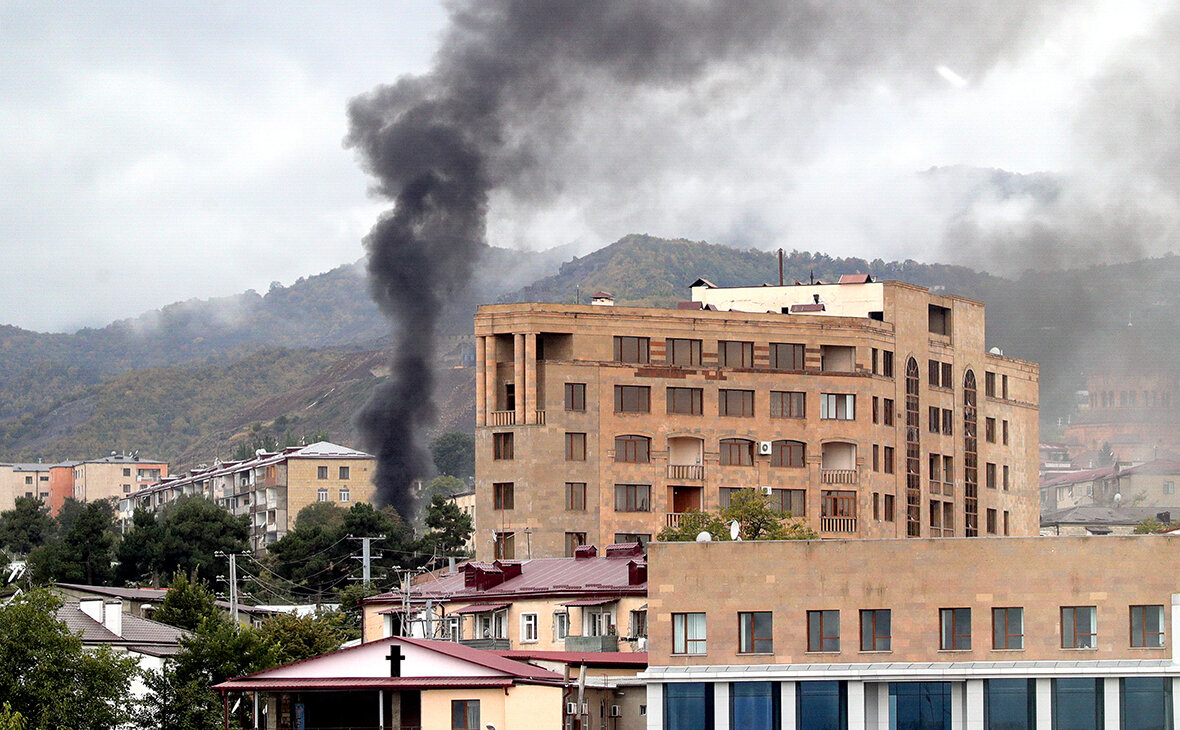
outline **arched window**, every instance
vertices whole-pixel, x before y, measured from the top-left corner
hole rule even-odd
[[[803,442],[788,440],[780,440],[772,442],[771,467],[803,467],[805,458],[806,446]]]
[[[650,461],[650,438],[638,435],[624,435],[615,437],[615,462],[646,463]]]
[[[754,442],[746,439],[721,439],[720,444],[720,466],[753,466]]]
[[[964,493],[965,537],[978,536],[978,467],[977,444],[977,384],[973,371],[967,370],[964,377],[964,426],[963,430],[964,446]]]
[[[921,537],[921,488],[920,465],[921,460],[919,415],[920,411],[919,395],[920,391],[920,375],[916,358],[910,357],[907,363],[905,383],[906,393],[905,407],[906,431],[906,537]]]

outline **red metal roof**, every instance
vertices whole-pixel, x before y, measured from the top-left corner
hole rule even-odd
[[[615,602],[619,599],[615,598],[611,598],[596,598],[576,600],[562,603],[563,606],[571,607],[586,606],[597,606]]]
[[[474,604],[465,606],[449,612],[450,615],[482,613],[490,612],[500,610],[508,607],[511,603],[495,603],[491,604]]]
[[[438,689],[449,688],[460,689],[493,687],[491,688],[509,687],[514,684],[514,679],[506,677],[375,677],[275,678],[251,678],[247,677],[228,681],[215,685],[213,689],[246,690],[272,690],[291,689],[312,690],[316,689],[333,690],[394,688],[399,689]]]
[[[859,284],[870,283],[872,282],[872,278],[871,274],[859,274],[845,274],[841,276],[838,283],[841,284]]]
[[[573,665],[582,664],[589,666],[613,666],[646,667],[648,663],[648,652],[581,652],[510,650],[496,652],[507,658],[523,661],[531,660],[560,662]]]

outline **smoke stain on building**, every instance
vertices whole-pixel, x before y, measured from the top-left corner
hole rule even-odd
[[[1036,3],[928,5],[897,9],[873,3],[836,6],[819,3],[619,3],[608,6],[567,0],[560,2],[481,2],[456,5],[431,72],[407,77],[354,99],[349,106],[350,131],[344,143],[358,151],[363,167],[377,179],[373,192],[395,203],[366,237],[371,293],[393,323],[399,346],[391,379],[380,387],[358,417],[368,448],[378,455],[377,481],[380,499],[407,515],[413,506],[408,485],[429,468],[418,438],[436,417],[432,403],[435,332],[444,300],[465,288],[486,232],[489,195],[495,189],[528,206],[545,204],[577,180],[576,173],[550,164],[551,153],[575,143],[569,136],[577,120],[612,112],[581,101],[617,91],[616,101],[641,98],[646,91],[687,90],[717,69],[761,79],[770,67],[779,70],[787,88],[816,83],[820,97],[861,88],[875,80],[897,78],[908,86],[941,83],[931,69],[937,60],[974,77],[1026,42],[1052,13]],[[605,150],[628,146],[625,134],[595,141]],[[617,179],[592,183],[612,187]]]

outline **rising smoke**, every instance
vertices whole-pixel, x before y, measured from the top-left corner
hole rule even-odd
[[[727,115],[755,115],[782,94],[800,104],[799,122],[780,135],[793,144],[806,144],[808,108],[820,97],[835,97],[888,80],[910,90],[943,83],[934,69],[942,64],[967,77],[979,76],[999,61],[1017,54],[1059,3],[926,0],[908,3],[753,0],[749,2],[677,2],[554,0],[522,2],[480,0],[452,5],[450,24],[431,72],[381,87],[351,102],[348,144],[359,152],[363,166],[377,179],[375,191],[395,204],[366,237],[372,294],[395,325],[397,354],[391,380],[376,392],[359,417],[368,447],[379,455],[377,481],[380,498],[407,516],[413,507],[409,484],[427,472],[428,461],[419,441],[434,419],[431,370],[435,355],[434,330],[442,303],[465,285],[487,232],[489,207],[493,202],[514,215],[534,215],[558,198],[595,199],[594,214],[611,215],[611,201],[659,200],[663,181],[635,161],[637,144],[645,148],[641,160],[671,160],[679,156],[677,131],[706,118],[720,141],[728,132]],[[750,96],[753,79],[769,94]],[[606,194],[586,196],[587,185]],[[755,215],[742,225],[757,229]]]

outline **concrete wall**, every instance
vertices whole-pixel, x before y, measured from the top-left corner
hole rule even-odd
[[[519,685],[506,689],[452,690],[431,690],[422,693],[422,730],[448,730],[451,726],[451,700],[480,700],[480,727],[491,725],[498,730],[527,730],[533,728],[561,728],[563,715],[562,689],[558,687],[527,685]]]

